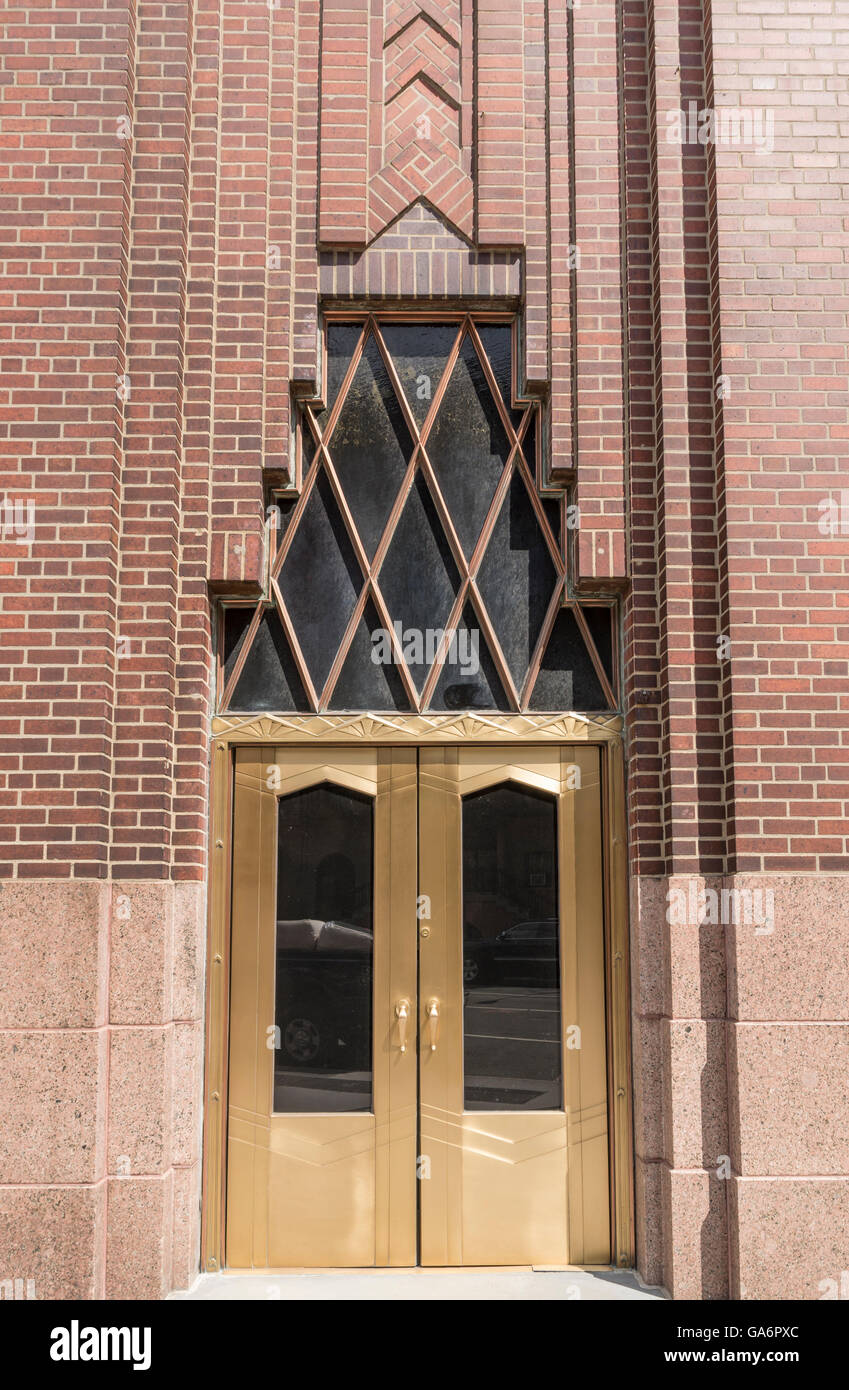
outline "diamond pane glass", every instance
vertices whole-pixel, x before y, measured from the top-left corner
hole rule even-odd
[[[610,607],[599,605],[582,605],[581,610],[588,627],[596,649],[609,682],[613,687],[614,679],[612,613]]]
[[[332,323],[328,325],[326,334],[327,352],[327,375],[324,394],[326,405],[324,410],[315,414],[323,434],[342,385],[347,370],[363,329],[362,323]]]
[[[269,608],[262,616],[255,639],[248,653],[234,692],[230,707],[235,710],[261,710],[306,711],[309,706],[297,669],[277,612]]]
[[[388,632],[382,627],[374,603],[369,599],[357,628],[334,690],[332,700],[333,709],[353,711],[375,709],[409,710],[409,703],[394,655]]]
[[[607,702],[590,656],[571,608],[564,608],[558,615],[545,652],[530,701],[530,707],[535,710],[555,711],[560,710],[601,710],[607,708]]]
[[[425,481],[419,472],[406,501],[379,577],[379,583],[393,622],[399,623],[407,663],[417,687],[421,688],[431,664],[434,647],[434,632],[445,624],[459,586],[459,574]]]
[[[328,479],[322,467],[281,570],[280,588],[314,685],[319,692],[324,684],[362,586],[362,576]]]
[[[382,334],[396,370],[411,412],[419,428],[423,425],[446,366],[448,357],[458,334],[458,324],[433,325],[389,323],[383,326]]]
[[[368,557],[373,558],[412,452],[412,441],[375,338],[369,337],[328,445],[331,458]]]
[[[435,711],[451,711],[469,709],[509,710],[510,705],[472,605],[467,603],[453,642],[449,647],[429,708]]]
[[[514,325],[455,314],[434,325],[356,311],[326,327],[325,407],[302,404],[298,434],[302,497],[272,497],[277,551],[271,567],[283,606],[264,605],[254,629],[252,605],[227,607],[222,626],[221,673],[231,709],[297,711],[307,709],[401,711],[421,708],[425,686],[432,687],[428,709],[447,711],[526,708],[549,711],[606,709],[602,669],[613,686],[616,631],[609,602],[593,599],[577,607],[554,610],[569,542],[567,499],[554,485],[537,494],[540,409],[532,403],[513,409]],[[461,592],[465,608],[437,667],[432,667]],[[535,683],[528,676],[545,631],[545,645]],[[429,432],[416,439],[430,415]]]
[[[477,327],[480,338],[514,428],[518,430],[522,412],[512,409],[512,328],[510,324],[491,324],[481,323]]]
[[[520,476],[514,473],[479,572],[478,584],[517,689],[522,686],[555,587],[556,571],[528,494]]]
[[[509,453],[507,437],[472,343],[465,338],[427,444],[427,451],[466,556],[471,556]]]

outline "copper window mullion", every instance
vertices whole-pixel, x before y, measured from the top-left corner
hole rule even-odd
[[[578,626],[602,687],[603,692],[611,708],[616,708],[616,699],[603,665],[599,656],[579,603],[574,602],[569,605],[573,610]]]
[[[415,481],[415,476],[419,466],[419,445],[416,444],[393,506],[391,510],[370,566],[370,574],[376,577],[379,573],[396,530],[398,522]]]
[[[375,327],[374,335],[380,354],[390,380],[390,384],[395,395],[414,445],[414,451],[420,440],[419,431],[401,383],[381,333]]]
[[[478,620],[481,624],[492,657],[495,663],[502,686],[515,712],[520,710],[520,699],[505,657],[488,614],[485,603],[475,580],[471,578],[469,588],[469,595]]]
[[[458,359],[464,332],[464,325],[461,321],[457,335],[448,355],[444,369],[435,393],[419,434],[420,445],[425,446],[448,387]]]
[[[329,416],[323,438],[325,445],[329,442],[348,394],[349,389],[357,370],[363,354],[368,334],[369,321],[366,320],[340,387],[339,393]]]
[[[367,575],[364,583],[342,637],[318,701],[318,712],[325,712],[332,697],[338,678],[348,654],[357,628],[364,614],[370,592],[370,582]]]
[[[514,444],[520,439],[514,428],[497,382],[473,321],[469,317],[468,322],[468,331],[476,353],[481,363],[488,386],[495,402],[509,441]],[[511,381],[511,400],[512,398],[512,379]],[[531,407],[527,407],[526,416]]]
[[[534,650],[520,696],[522,708],[527,709],[534,688],[544,654],[562,604],[565,587],[565,575],[561,575],[552,595]]]
[[[316,453],[310,467],[301,492],[296,503],[295,508],[271,567],[271,579],[276,580],[279,576],[314,487],[322,457],[321,435],[316,426],[313,431],[316,442]],[[314,424],[311,415],[307,410],[311,426]]]
[[[364,579],[368,580],[371,576],[372,569],[339,480],[327,449],[322,445],[322,454],[325,470],[329,481],[347,533],[352,545]]]
[[[477,541],[468,565],[469,576],[476,580],[477,573],[483,560],[485,553],[510,485],[514,469],[512,460],[514,451],[511,451],[495,489]]]
[[[250,622],[246,630],[242,644],[229,678],[225,684],[221,699],[221,709],[227,709],[240,676],[260,623],[262,614],[265,609],[265,604],[259,602],[256,607]]]
[[[390,640],[403,683],[409,699],[416,712],[421,712],[421,700],[411,673],[407,665],[402,646],[398,639],[386,604],[376,578],[372,578],[370,582],[374,603],[384,628],[389,634]]]
[[[420,467],[437,510],[457,567],[462,575],[468,574],[468,565],[458,536],[432,466],[428,457],[425,446],[421,445],[419,451]]]
[[[444,662],[444,654],[448,647],[452,636],[458,626],[468,599],[471,582],[467,572],[461,579],[460,587],[449,614],[443,633],[443,637],[423,687],[421,701],[423,710],[426,710],[435,690]]]
[[[271,588],[276,608],[294,659],[302,685],[314,712],[318,712],[319,708],[318,697],[286,606],[277,579],[272,579]]]
[[[542,502],[535,488],[525,459],[520,448],[518,452],[519,461],[517,467],[522,475],[524,483],[548,548],[553,560],[559,578],[565,576],[565,563],[560,549],[550,528]]]

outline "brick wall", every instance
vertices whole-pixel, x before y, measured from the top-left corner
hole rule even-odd
[[[15,1253],[16,1275],[69,1215],[78,1253],[37,1268],[42,1292],[157,1293],[192,1276],[197,1248],[200,1028],[209,720],[212,704],[211,594],[259,594],[263,583],[265,485],[287,480],[298,395],[320,396],[319,311],[323,302],[487,301],[516,306],[522,321],[522,389],[541,396],[550,420],[550,479],[571,488],[581,510],[571,581],[580,590],[623,593],[633,915],[638,1219],[641,1268],[677,1291],[716,1295],[776,1290],[775,1264],[758,1233],[775,1221],[824,1233],[799,1259],[805,1297],[849,1253],[827,1245],[826,1228],[844,1213],[849,1167],[837,1138],[828,1152],[796,1137],[789,1145],[758,1111],[757,1086],[771,1086],[782,1114],[820,1115],[821,1096],[840,1094],[847,1012],[832,988],[836,960],[845,960],[847,475],[845,242],[847,19],[839,0],[444,0],[422,12],[400,1],[269,6],[257,0],[182,0],[11,8],[4,38],[0,147],[7,172],[0,198],[0,901],[8,946],[23,968],[0,1008],[14,1140],[0,1170],[0,1227]],[[776,931],[750,940],[733,924],[667,922],[668,895],[677,884],[766,885],[777,895]],[[695,108],[770,114],[772,147],[669,138],[676,112]],[[43,1077],[64,1057],[75,1082],[55,1097]],[[732,1181],[718,1186],[714,1163],[724,1153],[733,1163]],[[130,1232],[137,1252],[132,1280],[126,1274]]]

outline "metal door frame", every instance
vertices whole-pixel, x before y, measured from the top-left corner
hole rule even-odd
[[[611,1189],[610,1200],[612,1262],[623,1268],[634,1263],[633,1140],[630,1027],[630,989],[623,732],[622,716],[486,714],[469,711],[454,715],[376,714],[254,715],[216,717],[212,722],[212,752],[203,1146],[203,1183],[201,1236],[201,1270],[221,1271],[225,1260],[226,1181],[230,968],[230,893],[232,861],[233,749],[243,744],[306,745],[382,744],[413,745],[473,743],[503,746],[512,743],[588,743],[600,746],[602,767],[605,980]]]

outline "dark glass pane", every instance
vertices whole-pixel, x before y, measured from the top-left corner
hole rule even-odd
[[[391,709],[409,711],[411,707],[397,667],[394,663],[389,636],[381,626],[374,604],[369,600],[352,642],[332,695],[331,706],[334,710],[382,710]]]
[[[545,497],[541,499],[548,523],[557,544],[561,546],[562,536],[563,504],[562,498]]]
[[[560,1109],[562,1105],[562,1073],[559,928],[557,872],[557,816],[555,800],[508,784],[463,799],[463,848],[464,1102],[466,1110]]]
[[[514,428],[517,429],[523,412],[512,409],[512,329],[510,324],[498,324],[476,323],[476,327]]]
[[[270,515],[272,507],[275,512],[275,525],[277,537],[277,549],[278,552],[285,536],[297,503],[297,498],[279,497],[273,499],[269,504],[267,515]]]
[[[612,608],[608,606],[596,605],[582,605],[582,611],[604,670],[612,687],[614,681]]]
[[[449,658],[445,661],[430,704],[429,709],[449,711],[468,709],[508,710],[510,706],[472,605],[467,604],[458,627],[455,641],[449,651]]]
[[[322,689],[362,586],[362,576],[328,479],[322,467],[280,574],[280,587],[309,671],[317,692]]]
[[[362,330],[362,323],[330,323],[327,328],[326,338],[327,344],[327,379],[325,385],[324,396],[326,409],[315,413],[323,435]]]
[[[555,711],[576,710],[600,710],[608,707],[590,656],[571,608],[564,608],[557,616],[530,700],[530,708],[537,710]]]
[[[263,615],[254,641],[248,654],[230,704],[232,710],[307,711],[309,704],[297,671],[296,665],[276,610],[270,608]]]
[[[524,454],[531,476],[535,481],[537,476],[536,467],[536,416],[532,414],[525,432],[522,445]]]
[[[401,635],[408,666],[420,690],[433,658],[435,633],[444,627],[458,589],[459,575],[435,507],[423,477],[417,472],[380,573],[378,582],[393,621],[401,624]]]
[[[465,338],[427,445],[427,451],[465,554],[471,556],[509,452],[506,435],[479,361],[470,340]]]
[[[302,473],[305,478],[316,452],[316,445],[311,430],[305,421],[302,427]]]
[[[223,626],[221,659],[225,687],[230,676],[243,644],[249,626],[255,611],[256,604],[249,607],[226,607],[223,611]]]
[[[514,474],[479,572],[478,583],[495,630],[517,688],[521,688],[555,585],[556,571],[521,476]]]
[[[329,452],[359,534],[369,558],[373,557],[401,483],[412,451],[412,441],[376,342],[372,336],[367,342],[329,443]]]
[[[459,325],[393,324],[383,324],[381,330],[413,416],[421,430],[445,368],[448,356],[459,331]]]
[[[287,1113],[370,1110],[372,1093],[373,839],[372,802],[366,797],[326,784],[279,799],[275,1007],[276,1043],[273,1110]]]

